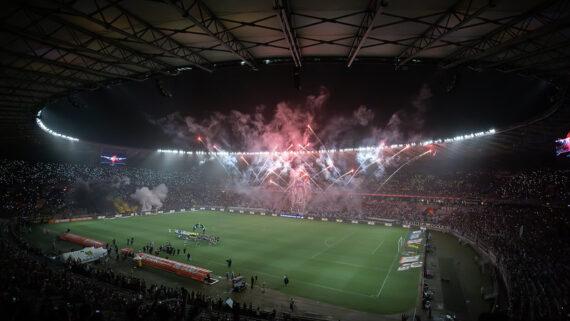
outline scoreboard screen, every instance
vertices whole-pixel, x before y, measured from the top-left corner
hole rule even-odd
[[[127,165],[127,157],[124,152],[105,150],[107,151],[101,151],[101,154],[100,163],[104,165],[114,166],[123,165]]]
[[[562,138],[555,141],[556,143],[556,152],[557,156],[564,154],[567,154],[568,157],[570,157],[570,132],[569,132],[566,138]]]

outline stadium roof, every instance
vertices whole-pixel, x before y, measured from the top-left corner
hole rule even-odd
[[[391,64],[398,70],[422,63],[438,64],[443,68],[467,67],[476,70],[494,70],[534,77],[553,82],[566,81],[570,65],[570,5],[567,0],[547,1],[517,0],[444,0],[417,1],[411,0],[314,0],[308,1],[264,0],[216,1],[137,0],[31,1],[5,1],[0,4],[3,19],[0,24],[1,60],[0,83],[0,132],[5,139],[35,135],[34,115],[43,105],[65,96],[72,102],[74,93],[129,81],[141,81],[158,74],[175,75],[190,68],[211,72],[228,65],[243,65],[244,69],[255,71],[263,63],[288,63],[300,68],[306,63],[337,62],[350,66],[361,62]]]

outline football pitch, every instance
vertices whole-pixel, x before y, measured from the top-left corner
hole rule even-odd
[[[181,255],[168,258],[212,270],[214,275],[225,276],[226,270],[244,275],[248,281],[253,274],[258,276],[258,287],[265,280],[267,287],[285,293],[352,309],[379,314],[392,314],[406,311],[415,306],[417,297],[421,269],[397,270],[399,266],[398,239],[402,237],[407,240],[411,230],[398,227],[372,226],[360,224],[346,224],[277,217],[207,211],[198,211],[172,214],[132,217],[124,219],[98,220],[44,225],[40,227],[63,233],[69,228],[74,233],[106,242],[116,239],[119,247],[127,247],[127,238],[134,237],[134,247],[137,251],[144,245],[154,241],[155,248],[169,240],[174,248],[181,249]],[[208,235],[220,236],[220,243],[212,246],[203,241],[199,247],[189,240],[187,247],[191,254],[190,263],[182,253],[184,242],[168,229],[181,229],[189,231],[198,223],[203,224]],[[286,273],[291,282],[286,288],[283,284],[283,277]],[[228,269],[226,262],[228,258],[232,258],[232,268]]]

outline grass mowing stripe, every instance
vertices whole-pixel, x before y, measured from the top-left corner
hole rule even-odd
[[[306,298],[352,309],[380,314],[392,314],[404,312],[415,305],[420,274],[413,271],[391,273],[396,264],[390,264],[397,252],[397,240],[408,231],[398,227],[371,226],[362,224],[343,224],[266,216],[237,214],[207,211],[134,217],[127,219],[101,220],[34,226],[34,242],[48,249],[53,242],[54,234],[43,234],[42,229],[47,228],[59,234],[70,228],[71,232],[107,242],[116,239],[119,247],[125,247],[127,237],[135,237],[134,247],[137,251],[144,245],[154,241],[155,247],[168,241],[182,253],[168,258],[186,263],[187,259],[182,252],[185,243],[168,230],[178,228],[191,231],[196,222],[206,225],[207,233],[221,237],[221,243],[211,247],[204,243],[199,248],[191,241],[186,247],[192,254],[191,264],[209,269],[218,275],[225,275],[226,271],[240,273],[248,277],[259,274],[260,282],[266,281],[268,288],[290,295],[298,295]],[[170,282],[160,273],[148,272],[145,277],[150,277],[153,283]],[[192,280],[179,279],[179,284],[191,288],[199,288],[203,286]],[[56,241],[57,246],[68,249],[78,247],[63,241]],[[229,289],[229,285],[225,282],[213,287],[224,293]],[[284,273],[292,280],[288,287],[283,286]],[[231,269],[227,267],[225,260],[231,257],[233,262]],[[381,299],[377,297],[379,284],[383,284]]]

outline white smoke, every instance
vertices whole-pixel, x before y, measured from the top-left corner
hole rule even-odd
[[[118,177],[120,176],[114,176],[111,180],[111,186],[115,188],[118,188],[125,185],[130,185],[131,181],[129,177],[127,176]]]
[[[147,187],[137,188],[134,194],[131,195],[132,198],[137,200],[140,204],[143,211],[149,211],[149,210],[162,208],[163,202],[167,197],[168,189],[165,184],[160,184],[151,190]]]

